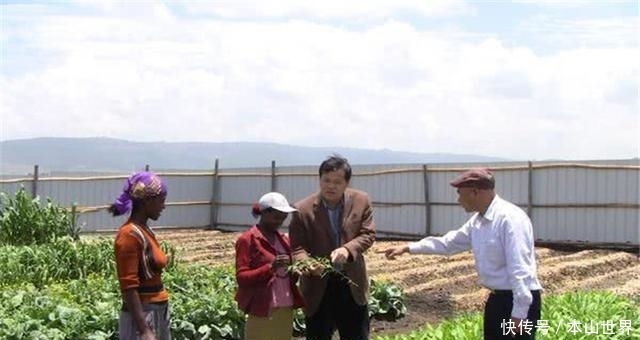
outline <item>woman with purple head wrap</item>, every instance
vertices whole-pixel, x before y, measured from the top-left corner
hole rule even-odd
[[[126,182],[121,194],[111,206],[109,210],[115,217],[127,213],[133,209],[133,202],[157,196],[166,196],[167,192],[166,186],[162,180],[156,175],[150,172],[138,172],[131,176]]]
[[[150,172],[138,172],[128,178],[121,194],[109,208],[109,212],[114,216],[118,216],[129,213],[127,221],[119,228],[115,241],[116,268],[123,299],[123,305],[119,320],[119,338],[124,340],[135,339],[167,340],[171,338],[169,308],[168,304],[169,296],[163,285],[161,276],[163,268],[167,265],[168,259],[148,224],[148,220],[157,220],[164,209],[168,189],[160,177]]]

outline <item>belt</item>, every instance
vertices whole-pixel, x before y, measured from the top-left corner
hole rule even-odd
[[[497,290],[493,289],[489,291],[491,291],[491,294],[498,295],[506,295],[511,294],[514,292],[511,290]],[[530,290],[533,293],[541,291],[539,290]]]
[[[148,286],[141,286],[136,289],[139,293],[156,293],[160,292],[164,290],[164,288],[163,284],[158,284],[160,285]]]
[[[167,305],[168,303],[168,301],[162,301],[160,302],[145,302],[141,304],[144,305],[155,305],[160,306]],[[125,301],[122,305],[121,311],[128,312],[129,312],[129,309]]]

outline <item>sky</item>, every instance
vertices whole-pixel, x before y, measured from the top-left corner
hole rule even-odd
[[[519,160],[572,159],[610,159],[640,157],[640,12],[637,1],[580,1],[344,0],[301,1],[297,0],[159,1],[22,1],[0,0],[0,141],[40,137],[108,137],[137,141],[267,142],[308,146],[338,146],[432,153],[474,154]]]

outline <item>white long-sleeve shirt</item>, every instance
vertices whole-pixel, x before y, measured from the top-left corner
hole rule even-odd
[[[427,237],[417,242],[409,243],[409,249],[411,254],[440,254],[449,255],[472,249],[475,259],[475,266],[482,285],[491,290],[513,290],[513,308],[510,316],[526,320],[528,310],[532,300],[531,290],[540,290],[541,286],[538,279],[531,220],[522,209],[496,195],[484,215],[476,213],[459,229],[451,231],[440,237]]]

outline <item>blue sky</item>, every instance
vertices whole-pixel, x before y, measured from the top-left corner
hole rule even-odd
[[[256,141],[315,146],[338,146],[430,152],[472,153],[518,159],[586,159],[639,157],[640,142],[639,83],[639,13],[637,1],[390,1],[164,1],[65,1],[27,2],[1,1],[0,116],[0,140],[53,136],[79,137],[102,136],[142,141]]]

